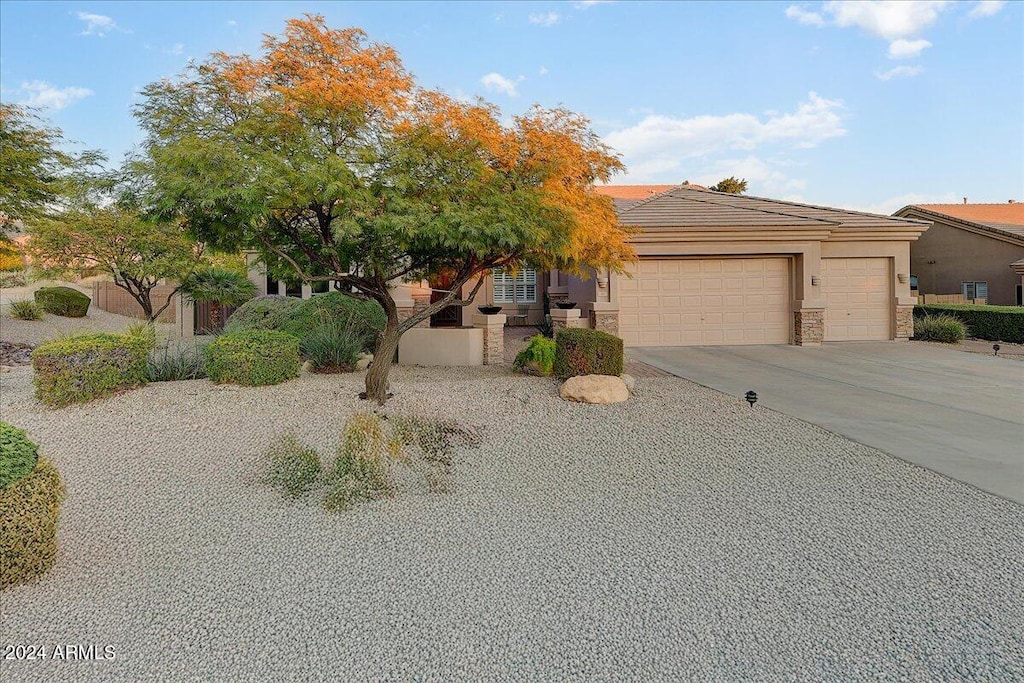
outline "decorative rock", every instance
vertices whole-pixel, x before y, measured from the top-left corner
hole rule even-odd
[[[5,373],[10,372],[12,368],[9,366],[3,365],[1,366],[0,367],[0,373]]]
[[[634,393],[636,382],[636,378],[626,373],[624,373],[620,376],[625,384],[630,394]]]
[[[307,373],[312,372],[313,368],[313,364],[309,361],[306,361],[302,364],[301,369],[302,371]]]
[[[373,361],[373,354],[367,353],[361,353],[356,363],[356,370],[366,370]]]
[[[565,381],[560,390],[560,397],[566,400],[596,404],[606,404],[622,402],[629,398],[629,389],[621,377],[598,375],[573,376]]]

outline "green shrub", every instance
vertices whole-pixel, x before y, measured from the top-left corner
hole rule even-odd
[[[971,336],[980,339],[1013,343],[1024,343],[1024,307],[953,304],[929,304],[922,306],[916,306],[913,313],[917,317],[924,317],[925,315],[946,314],[956,317],[966,325]]]
[[[314,296],[301,302],[289,312],[285,321],[278,329],[302,339],[325,324],[331,322],[342,325],[351,325],[354,332],[364,341],[363,351],[372,351],[379,332],[383,330],[386,322],[386,316],[380,305],[373,301],[357,299],[337,291]]]
[[[156,328],[154,324],[149,322],[134,323],[128,326],[124,333],[127,336],[137,339],[151,349],[156,348],[157,339]]]
[[[9,486],[0,489],[0,588],[21,584],[39,578],[53,565],[56,554],[56,527],[65,490],[58,471],[47,459],[40,458],[30,473]]]
[[[34,468],[38,459],[38,446],[29,440],[25,432],[5,422],[0,421],[0,488],[4,488],[18,481],[31,472]]]
[[[205,347],[206,368],[208,377],[216,383],[230,382],[245,385],[256,386],[276,384],[298,376],[301,363],[298,350],[299,339],[283,332],[257,330],[246,332],[222,335]]]
[[[202,379],[207,377],[205,359],[200,345],[196,342],[190,346],[169,343],[159,348],[154,350],[149,354],[147,362],[147,377],[149,382],[176,381]]]
[[[0,289],[26,286],[28,279],[25,270],[9,271],[4,271],[0,270]]]
[[[565,328],[558,331],[555,338],[556,347],[553,371],[558,377],[563,379],[574,376],[594,374],[620,376],[623,371],[623,340],[613,335],[600,331],[581,328]]]
[[[288,434],[275,441],[265,454],[265,470],[261,480],[282,492],[287,498],[296,498],[306,493],[319,483],[321,476],[321,463],[319,453],[314,449],[304,445],[292,434]]]
[[[513,370],[530,374],[546,376],[552,374],[555,359],[556,345],[554,340],[540,334],[531,338],[527,347],[516,356],[513,365]]]
[[[283,296],[261,296],[244,303],[231,314],[224,327],[224,332],[230,334],[254,330],[278,330],[286,321],[290,312],[302,302],[299,298]]]
[[[361,327],[350,318],[348,321],[329,321],[316,328],[301,339],[299,347],[300,355],[311,363],[315,372],[349,372],[353,370],[357,361],[367,344],[365,332],[361,332]]]
[[[914,320],[914,338],[919,340],[949,343],[958,343],[967,337],[967,328],[961,320],[951,315],[939,313],[926,315]]]
[[[36,397],[42,402],[53,407],[59,407],[108,395],[118,390],[146,384],[147,357],[151,347],[147,339],[138,336],[103,333],[96,333],[67,337],[39,346],[32,353]]]
[[[21,300],[12,301],[10,305],[10,315],[14,318],[24,320],[41,320],[44,312],[42,307],[34,300],[25,299]]]
[[[399,441],[386,438],[382,419],[377,414],[356,414],[348,419],[334,465],[328,476],[328,488],[324,501],[324,508],[330,511],[344,510],[357,501],[377,499],[393,495],[395,488],[392,472],[392,460],[398,456],[402,445]]]
[[[63,286],[55,287],[44,287],[37,290],[34,295],[35,301],[42,306],[43,310],[48,313],[65,317],[85,317],[91,302],[89,297],[75,289]]]

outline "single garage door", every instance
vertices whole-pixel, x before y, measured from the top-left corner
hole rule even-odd
[[[826,304],[824,341],[891,340],[891,280],[889,258],[830,258],[822,260],[823,274],[823,291]]]
[[[619,277],[620,333],[627,346],[654,346],[784,344],[790,341],[789,288],[789,261],[785,258],[736,258],[732,259],[644,259],[632,268],[633,278]]]

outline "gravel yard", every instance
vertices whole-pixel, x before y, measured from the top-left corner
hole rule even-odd
[[[158,384],[79,407],[48,411],[31,399],[31,371],[22,367],[0,376],[0,413],[34,437],[62,471],[68,488],[56,568],[40,583],[0,593],[3,645],[113,645],[114,661],[0,661],[3,681],[178,680],[803,680],[1008,681],[1024,679],[1024,508],[792,419],[675,378],[640,378],[632,400],[612,407],[562,403],[552,380],[510,376],[503,369],[394,369],[389,414],[456,415],[465,425],[483,428],[483,446],[456,454],[457,488],[450,494],[400,496],[332,515],[309,503],[287,503],[251,480],[256,455],[272,437],[288,429],[325,450],[334,443],[347,415],[368,407],[355,398],[361,375],[307,376],[270,388],[217,387],[204,380]]]

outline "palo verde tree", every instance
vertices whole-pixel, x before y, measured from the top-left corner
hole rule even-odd
[[[68,197],[77,195],[85,176],[91,175],[104,158],[98,152],[90,151],[77,154],[62,150],[65,141],[61,130],[49,126],[32,110],[14,104],[0,103],[0,239],[5,238],[19,223],[29,225],[37,220],[46,218],[64,206]]]
[[[176,77],[149,85],[136,112],[145,131],[146,175],[153,180],[153,209],[169,216],[181,216],[199,240],[229,249],[256,247],[273,272],[288,268],[305,282],[330,281],[352,297],[374,300],[384,308],[387,322],[376,343],[375,361],[366,375],[366,397],[383,403],[387,397],[389,367],[403,333],[446,306],[469,306],[491,268],[556,267],[578,273],[605,266],[618,269],[632,254],[610,200],[589,190],[622,168],[619,160],[590,129],[585,118],[564,109],[533,109],[504,126],[496,107],[480,100],[469,104],[417,87],[392,48],[369,42],[362,30],[330,30],[320,16],[289,20],[282,37],[267,36],[260,56],[215,54]],[[450,275],[451,288],[442,298],[400,320],[391,288],[402,281],[418,281],[440,274]]]
[[[203,261],[203,250],[179,221],[156,221],[145,218],[132,208],[114,203],[103,206],[89,204],[77,206],[54,217],[36,221],[29,226],[29,252],[44,271],[72,271],[82,274],[99,270],[112,277],[114,284],[123,289],[137,301],[148,321],[153,322],[165,311],[181,284]],[[165,279],[179,283],[178,287],[159,307],[153,299],[153,290]]]
[[[746,192],[748,185],[746,179],[739,179],[731,175],[730,177],[723,179],[709,188],[714,191],[739,195]]]

